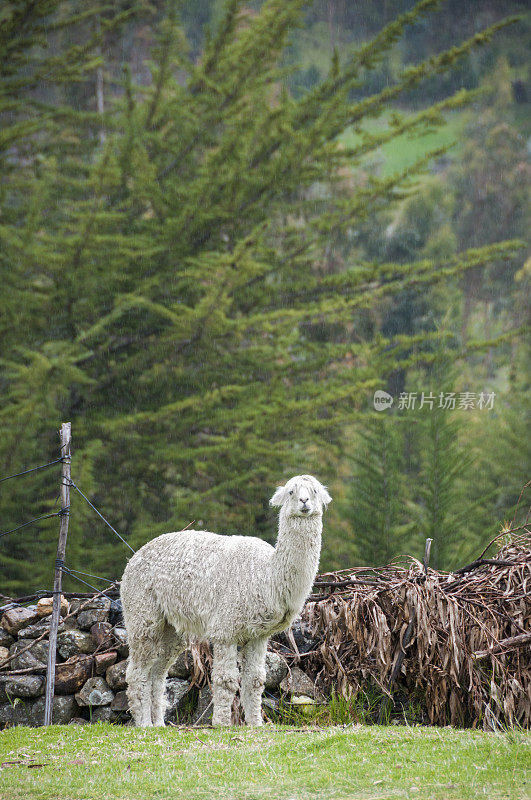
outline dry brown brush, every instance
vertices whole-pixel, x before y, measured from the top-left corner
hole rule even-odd
[[[487,729],[516,724],[529,727],[531,720],[531,535],[528,528],[503,536],[504,542],[493,559],[483,558],[451,574],[428,569],[414,558],[401,559],[382,569],[355,569],[322,575],[316,584],[317,593],[306,604],[302,617],[320,643],[304,660],[306,668],[325,692],[334,691],[348,700],[370,684],[390,698],[395,688],[409,696],[422,697],[429,723],[439,725],[480,726]]]

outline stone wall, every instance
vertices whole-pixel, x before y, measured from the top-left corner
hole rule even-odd
[[[87,599],[61,599],[61,618],[57,642],[57,660],[52,718],[53,724],[84,723],[102,721],[124,724],[132,724],[127,702],[125,674],[128,654],[127,635],[122,620],[120,602],[100,596]],[[44,719],[44,698],[52,605],[52,598],[42,598],[36,605],[11,607],[4,611],[0,621],[0,729],[13,725],[42,726]],[[208,669],[209,661],[200,650],[184,652],[169,671],[167,682],[167,701],[166,722],[171,723],[210,724],[212,708]],[[295,704],[313,704],[316,700],[316,692],[313,682],[297,667],[288,669],[289,647],[285,647],[287,659],[279,652],[278,642],[275,651],[268,652],[264,711],[274,713],[278,708],[280,695]],[[236,709],[235,722],[240,720]]]

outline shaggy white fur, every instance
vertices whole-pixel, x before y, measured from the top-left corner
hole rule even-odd
[[[147,543],[128,562],[121,582],[121,594],[130,652],[127,674],[129,706],[137,726],[164,725],[165,679],[170,666],[191,640],[210,640],[213,647],[213,725],[230,725],[232,704],[239,685],[238,660],[241,666],[240,697],[247,725],[262,725],[261,699],[265,678],[265,660],[268,637],[289,627],[300,611],[315,579],[320,554],[323,508],[332,500],[327,491],[313,476],[303,475],[292,478],[275,492],[269,503],[280,508],[278,537],[275,548],[256,537],[228,536],[193,530],[164,534]]]

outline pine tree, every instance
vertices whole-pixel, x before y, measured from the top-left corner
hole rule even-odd
[[[159,26],[149,85],[137,85],[128,70],[105,118],[105,143],[99,135],[102,115],[56,106],[56,118],[68,122],[66,141],[50,143],[41,175],[36,168],[33,215],[25,204],[7,226],[5,236],[26,224],[26,250],[18,271],[20,304],[34,302],[25,315],[31,333],[14,335],[2,378],[9,402],[2,421],[13,439],[24,425],[24,403],[32,396],[43,396],[25,433],[37,452],[39,431],[53,431],[66,415],[74,422],[74,468],[86,477],[89,492],[112,522],[137,546],[155,534],[190,523],[220,530],[273,534],[264,490],[287,473],[326,469],[322,453],[332,454],[341,447],[344,428],[365,395],[399,364],[411,364],[411,344],[422,350],[426,335],[361,338],[355,329],[356,316],[384,298],[413,287],[434,286],[492,258],[509,259],[518,245],[509,242],[476,248],[450,258],[404,263],[346,263],[342,269],[330,267],[325,254],[331,237],[346,239],[353,225],[401,199],[430,159],[429,154],[403,173],[345,188],[342,170],[352,171],[364,156],[394,136],[439,124],[446,110],[461,107],[470,97],[464,91],[404,119],[397,113],[389,130],[375,136],[362,130],[362,120],[381,114],[392,101],[430,76],[444,73],[475,47],[488,41],[503,24],[496,25],[457,46],[404,70],[395,84],[369,96],[356,96],[361,73],[376,66],[408,26],[437,6],[436,0],[423,0],[354,52],[344,65],[334,58],[328,77],[297,100],[283,87],[282,53],[301,18],[302,0],[267,0],[253,16],[244,15],[241,0],[230,0],[223,19],[197,61],[190,59],[174,2]],[[125,555],[121,543],[103,550],[85,514],[72,519],[71,545],[110,573],[120,574]],[[340,148],[336,137],[350,125],[360,133],[358,145]],[[22,292],[30,262],[43,292]],[[75,136],[75,126],[92,122],[92,136]],[[29,363],[40,363],[43,371],[23,374]],[[12,185],[9,203],[21,195]]]
[[[346,499],[341,505],[339,515],[350,524],[351,531],[352,551],[348,555],[348,562],[340,566],[358,565],[379,566],[387,564],[400,553],[407,529],[404,477],[404,452],[402,426],[396,415],[384,412],[380,416],[367,419],[357,432],[352,445],[354,453],[349,460],[352,465],[352,473],[346,495]]]
[[[430,563],[436,569],[452,569],[464,563],[477,542],[471,536],[470,523],[474,516],[475,508],[485,502],[485,497],[477,495],[481,488],[478,481],[472,488],[472,492],[464,490],[463,479],[476,465],[475,454],[471,453],[463,441],[464,424],[463,415],[468,412],[459,409],[459,393],[456,389],[457,374],[446,352],[438,350],[435,354],[435,358],[424,378],[427,384],[418,395],[416,409],[409,422],[415,427],[413,435],[418,462],[418,471],[410,498],[410,513],[419,541],[418,551],[420,556],[422,543],[426,537],[433,540]]]
[[[74,88],[89,85],[100,62],[96,53],[101,36],[85,34],[96,18],[105,14],[98,5],[57,0],[23,0],[2,5],[0,32],[0,272],[3,290],[0,294],[1,379],[4,399],[0,411],[1,440],[0,455],[2,477],[58,458],[57,428],[70,411],[71,403],[93,380],[83,366],[80,348],[65,313],[73,295],[82,289],[66,272],[76,265],[61,260],[57,229],[61,229],[72,253],[76,247],[65,220],[65,209],[87,195],[87,180],[97,140],[94,124],[101,122],[91,110],[75,107],[67,101]],[[58,520],[50,518],[0,540],[5,588],[18,594],[33,586],[47,587],[52,575]],[[4,483],[1,488],[2,532],[28,520],[58,510],[59,466]],[[119,14],[106,12],[105,31],[109,31],[129,17],[131,10]]]

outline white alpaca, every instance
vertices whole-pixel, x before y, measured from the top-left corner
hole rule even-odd
[[[241,665],[240,697],[247,725],[262,725],[261,700],[265,678],[265,660],[268,637],[289,627],[302,608],[316,575],[320,553],[323,509],[332,499],[326,490],[312,475],[296,476],[274,492],[269,504],[280,507],[278,536],[275,548],[256,537],[228,536],[193,530],[164,534],[147,543],[128,562],[122,579],[121,594],[130,652],[127,674],[129,706],[136,724],[143,727],[164,725],[165,679],[170,666],[191,640],[210,640],[213,647],[213,725],[230,725],[232,704],[239,685],[238,660]]]

